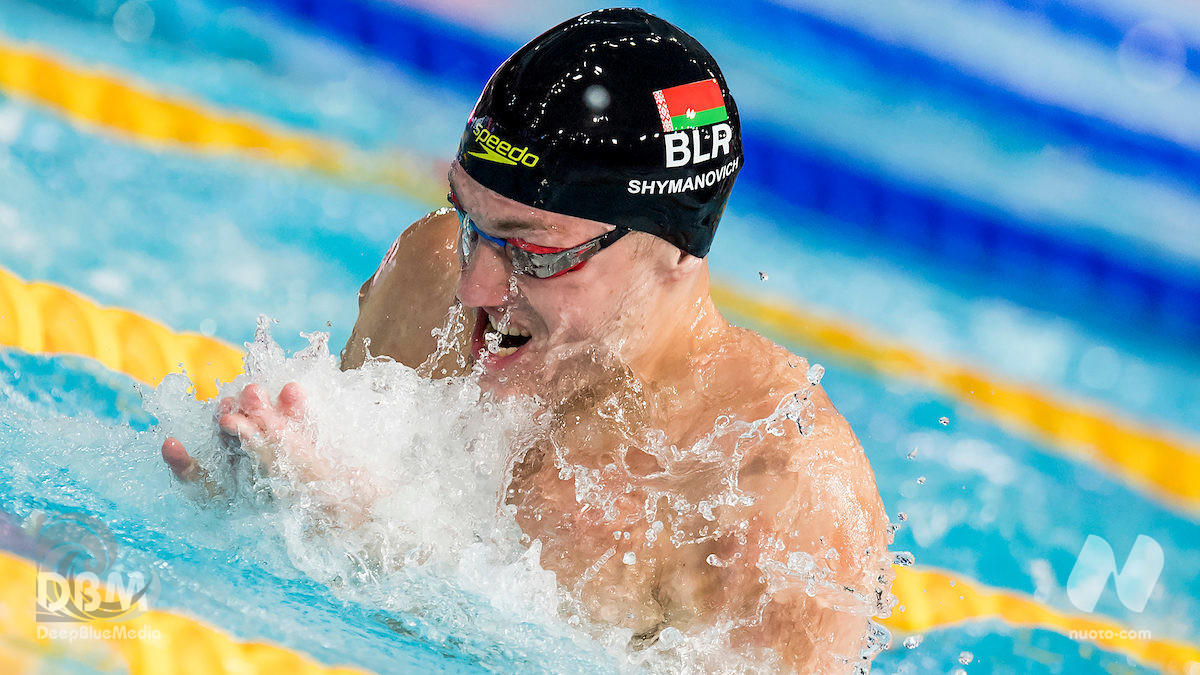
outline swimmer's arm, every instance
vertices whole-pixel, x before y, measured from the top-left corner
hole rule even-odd
[[[451,307],[455,305],[455,289],[459,268],[455,250],[458,222],[453,213],[434,212],[413,224],[399,236],[375,273],[362,286],[359,293],[359,314],[351,336],[342,352],[341,368],[345,370],[360,367],[368,355],[386,356],[416,369],[438,346],[430,331],[445,324]],[[454,375],[453,354],[441,361],[434,370],[435,375]],[[465,337],[456,349],[467,350]]]
[[[770,647],[795,672],[846,672],[845,659],[853,661],[862,650],[869,614],[843,612],[833,605],[874,605],[877,590],[887,590],[893,577],[887,552],[887,521],[869,464],[855,435],[819,386],[810,394],[815,414],[810,435],[788,434],[779,439],[783,457],[789,457],[788,467],[777,466],[759,476],[745,476],[744,487],[765,495],[761,521],[789,551],[811,555],[818,567],[827,568],[825,590],[811,597],[801,582],[776,592],[764,610],[762,623],[737,635],[749,645]]]

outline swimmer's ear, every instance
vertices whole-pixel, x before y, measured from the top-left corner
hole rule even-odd
[[[704,259],[679,250],[675,266],[678,272],[682,274],[689,274],[704,264]]]

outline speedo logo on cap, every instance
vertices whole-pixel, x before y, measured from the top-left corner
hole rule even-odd
[[[516,147],[504,140],[484,127],[482,121],[477,121],[473,127],[472,133],[480,149],[466,153],[472,156],[496,163],[515,166],[519,164],[528,167],[535,167],[539,160],[540,156],[528,152],[528,146],[522,147]]]

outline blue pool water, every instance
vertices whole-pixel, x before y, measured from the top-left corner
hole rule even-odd
[[[165,432],[151,401],[167,400],[172,423],[202,427],[209,412],[167,391],[156,394],[86,359],[0,350],[0,511],[16,522],[38,509],[93,513],[110,527],[134,566],[153,568],[163,583],[157,607],[189,614],[243,639],[264,639],[305,652],[326,663],[348,663],[383,672],[616,672],[614,657],[554,623],[516,622],[458,578],[421,580],[470,619],[396,610],[395,598],[347,592],[318,573],[328,570],[286,536],[290,514],[251,502],[220,509],[202,508],[163,468],[157,451]],[[240,344],[252,338],[258,314],[274,317],[273,335],[289,351],[305,346],[301,331],[329,331],[336,352],[355,320],[355,293],[397,234],[429,207],[392,190],[232,157],[203,157],[181,148],[155,148],[83,125],[0,91],[0,265],[27,279],[48,280],[164,322]],[[967,404],[909,381],[856,370],[836,357],[771,335],[828,369],[823,383],[864,444],[889,515],[907,513],[893,548],[914,552],[918,563],[1033,596],[1046,605],[1072,613],[1063,585],[1087,534],[1099,534],[1121,553],[1142,533],[1161,543],[1167,561],[1146,613],[1128,611],[1110,590],[1095,611],[1164,639],[1199,643],[1200,522],[1191,514],[1105,469],[999,424]],[[1188,227],[1200,213],[1194,186],[1142,172],[1130,161],[1061,150],[1044,130],[994,115],[941,89],[919,89],[848,59],[827,59],[820,41],[755,40],[754,26],[698,26],[679,2],[651,8],[691,29],[721,60],[747,119],[782,128],[855,164],[876,166],[899,179],[978,199],[1006,212],[1070,223],[1057,234],[1129,252],[1200,277],[1200,252]],[[715,279],[745,292],[848,321],[917,351],[1119,412],[1123,417],[1194,438],[1200,433],[1200,348],[1157,338],[1152,326],[1114,332],[1038,310],[985,290],[982,280],[879,247],[819,214],[782,208],[775,196],[738,188],[710,258]],[[444,158],[451,152],[475,93],[329,41],[299,22],[225,3],[189,1],[161,11],[159,27],[145,41],[129,42],[116,35],[103,3],[9,0],[0,11],[0,37],[134,80],[146,87],[367,148]],[[934,630],[912,651],[897,644],[876,659],[878,672],[951,672],[962,650],[975,655],[966,672],[1156,672],[1125,657],[1051,632],[986,621]],[[524,21],[544,27],[573,12],[566,7],[532,12]],[[506,46],[526,27],[495,27]],[[1129,223],[1164,223],[1153,231]]]

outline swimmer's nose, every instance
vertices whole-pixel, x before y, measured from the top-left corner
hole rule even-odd
[[[502,254],[492,246],[481,242],[474,252],[469,262],[460,270],[456,290],[457,297],[465,305],[471,307],[491,307],[503,305],[508,295],[510,274]]]

